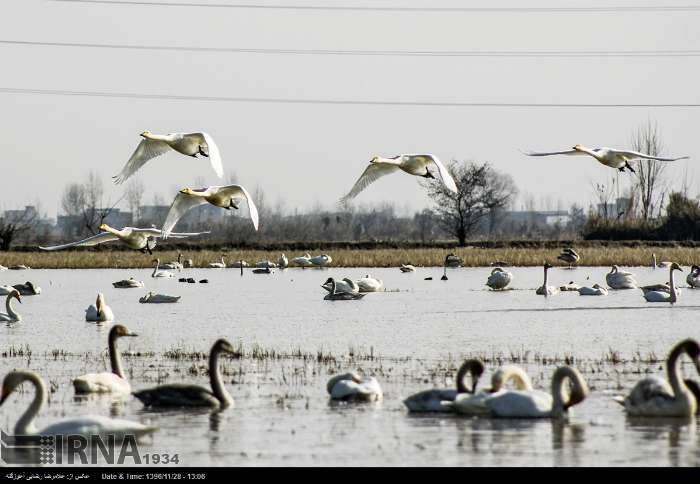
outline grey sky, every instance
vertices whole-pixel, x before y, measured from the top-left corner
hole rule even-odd
[[[318,201],[328,208],[351,187],[371,156],[430,151],[446,161],[452,158],[489,161],[500,170],[510,173],[523,193],[587,205],[593,197],[589,181],[603,181],[616,173],[591,159],[562,157],[539,159],[524,158],[517,149],[566,149],[577,143],[596,146],[626,147],[633,128],[650,118],[659,122],[668,152],[693,159],[674,163],[667,172],[679,182],[686,168],[693,181],[691,193],[700,192],[700,179],[695,168],[700,159],[697,137],[699,108],[534,108],[408,107],[280,104],[113,99],[0,93],[0,165],[0,208],[12,208],[39,200],[50,216],[55,216],[64,185],[96,170],[102,177],[113,201],[121,196],[123,188],[111,185],[111,176],[119,172],[135,147],[144,128],[156,133],[203,130],[213,135],[222,153],[226,173],[234,172],[247,188],[263,187],[269,204],[284,198],[288,208],[309,209]],[[580,59],[552,58],[490,58],[276,55],[169,52],[0,45],[2,72],[0,87],[240,97],[429,101],[567,103],[697,103],[699,57]],[[0,40],[21,40],[260,48],[411,50],[651,50],[699,48],[698,12],[488,14],[444,13],[329,12],[95,5],[26,0],[6,2],[0,21]],[[208,184],[220,184],[205,160],[198,163],[173,153],[150,162],[136,175],[147,185],[146,203],[159,191],[169,202],[174,190],[191,184],[199,176]],[[414,211],[430,204],[415,179],[399,174],[378,181],[357,197],[358,204],[389,200]],[[297,0],[273,3],[355,5],[355,0],[324,2]],[[381,5],[435,5],[439,2],[386,2]],[[489,6],[522,5],[522,2],[483,2]],[[570,1],[567,6],[612,4]],[[563,2],[530,2],[529,6],[559,5]],[[458,2],[439,1],[440,6],[462,5]],[[660,5],[660,1],[634,5]]]

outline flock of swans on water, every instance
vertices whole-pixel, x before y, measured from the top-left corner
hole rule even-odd
[[[586,382],[577,370],[568,366],[559,367],[552,376],[551,393],[534,389],[526,372],[517,366],[506,366],[493,371],[490,388],[477,389],[479,377],[485,372],[483,363],[474,359],[465,361],[458,372],[455,389],[430,389],[408,397],[403,401],[410,412],[447,412],[490,418],[560,418],[566,416],[570,408],[584,400],[588,393]],[[111,329],[107,338],[112,372],[90,373],[72,379],[76,394],[93,393],[131,394],[149,408],[206,407],[224,410],[235,403],[221,379],[218,360],[223,353],[235,353],[233,346],[226,339],[219,339],[212,346],[209,357],[210,389],[195,385],[178,383],[161,385],[133,392],[123,370],[117,344],[118,338],[138,336],[124,325],[116,324]],[[55,250],[119,241],[132,249],[151,254],[158,238],[184,238],[208,233],[177,233],[172,230],[185,212],[207,203],[226,210],[237,209],[243,200],[247,203],[250,218],[257,231],[259,223],[258,212],[249,192],[239,184],[196,189],[183,188],[176,195],[161,229],[125,227],[119,230],[102,223],[101,233],[79,241],[40,249]],[[694,340],[684,340],[673,348],[666,363],[668,382],[658,377],[648,377],[638,382],[627,397],[618,399],[630,415],[680,417],[693,416],[697,410],[696,383],[679,377],[679,358],[685,352],[700,370],[700,347]],[[31,383],[35,391],[33,400],[15,424],[15,434],[65,435],[133,435],[137,437],[154,432],[158,428],[136,422],[97,415],[65,418],[39,430],[34,423],[47,397],[45,383],[36,372],[15,369],[2,380],[1,406],[22,383]],[[172,150],[190,157],[207,157],[217,175],[223,178],[223,168],[219,151],[211,136],[204,132],[158,135],[144,130],[140,144],[114,181],[119,185],[131,177],[148,161]],[[342,202],[351,199],[380,177],[399,171],[415,176],[439,179],[449,191],[457,192],[455,181],[437,157],[429,154],[402,154],[391,158],[375,156]],[[374,377],[364,377],[352,372],[332,377],[326,385],[331,399],[352,402],[371,402],[383,399],[381,387]],[[605,165],[623,171],[634,158],[673,161],[682,158],[661,158],[633,151],[604,148],[589,149],[577,144],[572,150],[552,152],[527,152],[528,156],[589,155]],[[368,276],[358,280],[330,278],[321,286],[329,292],[325,300],[350,300],[362,298],[365,293],[384,290],[383,281]],[[41,289],[29,282],[22,285],[0,287],[6,296],[6,313],[0,313],[0,321],[21,321],[11,304],[14,298],[21,303],[21,295],[38,295]],[[681,267],[671,262],[669,285],[643,289],[647,300],[676,302],[677,294],[672,273]],[[86,321],[114,321],[114,314],[99,293],[95,305],[86,309]],[[608,286],[615,289],[636,287],[632,274],[620,271],[616,265],[607,277]],[[514,275],[497,266],[488,277],[487,285],[496,290],[506,289]],[[152,278],[175,277],[169,270],[193,266],[179,256],[178,260],[162,265],[157,258]],[[301,267],[328,266],[332,260],[326,253],[315,257],[308,254],[291,261]],[[272,267],[287,267],[289,262],[283,253],[277,265],[266,260],[255,269],[269,272]],[[565,249],[558,258],[570,266],[581,259],[573,249]],[[140,302],[174,302],[179,298],[149,293]],[[537,294],[553,295],[558,289],[547,285],[547,270],[552,266],[545,264],[545,280]],[[608,291],[597,284],[590,288],[578,288],[580,294],[604,295]],[[144,287],[143,282],[130,279],[113,283],[120,288]],[[445,260],[445,268],[459,265],[459,259],[451,253]],[[223,256],[221,260],[208,264],[212,268],[228,267]],[[401,272],[415,272],[412,264],[402,264]],[[693,267],[694,281],[698,280],[699,268]],[[232,267],[244,267],[244,261],[238,261]],[[24,266],[14,266],[9,269],[28,269]],[[468,375],[472,385],[464,383]]]

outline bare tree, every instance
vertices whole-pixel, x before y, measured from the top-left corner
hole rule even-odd
[[[441,228],[458,239],[460,246],[465,246],[467,237],[471,235],[481,220],[493,210],[510,205],[515,187],[508,183],[496,183],[496,173],[487,162],[480,164],[473,162],[458,162],[453,160],[447,167],[453,176],[457,187],[457,193],[450,191],[439,180],[422,181],[423,185],[427,188],[435,204],[434,212]]]
[[[597,203],[597,207],[596,214],[606,219],[610,218],[615,215],[611,201],[613,200],[616,192],[616,178],[611,178],[609,183],[595,183],[591,182],[594,191],[594,195]]]
[[[33,228],[37,223],[39,219],[37,210],[30,210],[28,206],[20,217],[9,219],[6,213],[4,217],[0,218],[0,250],[5,252],[9,250],[14,239]]]
[[[140,180],[132,179],[127,186],[125,194],[131,213],[132,211],[133,220],[136,221],[140,219],[140,210],[145,190],[145,186]]]
[[[73,183],[69,184],[64,190],[62,198],[62,207],[66,215],[72,216],[74,220],[74,224],[80,227],[84,231],[90,234],[95,234],[99,232],[99,227],[124,197],[123,195],[116,203],[112,204],[109,200],[105,203],[103,199],[104,189],[101,178],[95,172],[90,172],[85,182],[81,184]]]
[[[653,160],[638,160],[635,165],[637,184],[642,218],[647,221],[654,216],[655,209],[660,209],[662,202],[659,192],[663,191],[664,181],[664,171],[666,167],[666,162]],[[631,138],[632,148],[637,151],[643,152],[655,156],[661,156],[663,149],[663,143],[657,123],[649,120],[634,131]]]

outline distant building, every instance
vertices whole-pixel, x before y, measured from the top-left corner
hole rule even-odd
[[[39,214],[34,206],[25,206],[24,210],[6,210],[3,214],[3,220],[7,223],[24,223],[36,220],[39,218]]]
[[[65,236],[74,237],[84,235],[87,228],[85,218],[81,215],[58,215],[56,224],[60,232]],[[126,226],[132,226],[133,222],[132,213],[119,210],[115,208],[113,209],[98,209],[98,211],[105,210],[109,210],[108,215],[104,218],[103,223],[115,228],[120,229]]]
[[[537,227],[550,227],[556,225],[565,226],[570,222],[571,216],[568,211],[560,211],[504,211],[501,224],[506,225],[531,225]]]

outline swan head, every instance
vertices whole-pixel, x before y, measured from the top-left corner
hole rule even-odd
[[[370,159],[369,163],[375,163],[379,161],[380,159],[380,157],[376,155],[375,155]]]
[[[479,359],[467,359],[461,366],[458,371],[456,378],[457,389],[459,393],[475,393],[479,378],[482,376],[485,370],[484,364]],[[471,388],[466,386],[463,380],[468,373],[472,383]]]
[[[153,134],[150,131],[146,130],[139,135],[144,138],[148,138]]]
[[[134,337],[138,336],[138,334],[130,331],[126,326],[119,324],[113,327],[110,331],[110,337]]]
[[[24,382],[30,379],[30,375],[35,375],[33,372],[20,370],[16,370],[7,374],[4,379],[2,384],[2,388],[0,392],[0,405],[2,405],[13,392]]]
[[[211,351],[224,352],[231,354],[237,354],[236,350],[230,342],[224,338],[220,338],[215,342]]]
[[[677,270],[682,272],[683,271],[679,264],[678,264],[674,262],[670,265],[670,270],[673,271],[673,270]]]
[[[543,266],[545,270],[546,269],[551,269],[553,266],[547,262],[545,261]]]
[[[179,191],[181,193],[187,195],[193,195],[193,193],[194,193],[192,189],[188,187],[186,187]]]
[[[103,223],[99,226],[99,230],[104,231],[110,231],[111,229],[111,228],[108,224],[104,223]]]
[[[20,292],[18,290],[14,289],[8,294],[8,298],[15,298],[18,302],[22,303]]]
[[[571,149],[573,149],[577,151],[583,151],[585,149],[581,144],[577,144]]]

